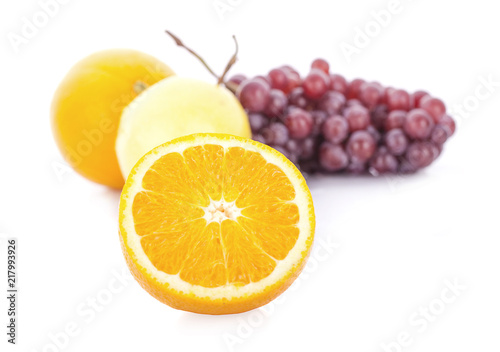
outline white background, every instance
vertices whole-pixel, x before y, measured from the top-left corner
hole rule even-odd
[[[474,98],[481,78],[500,82],[499,11],[491,0],[461,1],[403,0],[388,24],[348,61],[341,49],[341,42],[353,44],[357,26],[362,29],[372,20],[371,12],[387,9],[390,1],[307,1],[221,0],[232,8],[220,18],[211,0],[187,1],[72,0],[61,6],[45,27],[15,51],[7,38],[10,33],[20,34],[23,16],[31,19],[41,8],[36,0],[2,1],[0,7],[1,45],[0,68],[2,109],[0,131],[0,233],[19,238],[19,345],[11,350],[36,351],[146,350],[155,351],[350,351],[379,352],[406,331],[410,336],[405,351],[498,351],[500,326],[499,185],[498,180],[500,87],[494,87],[488,97]],[[203,67],[162,33],[167,27],[200,52],[220,72],[233,52],[232,34],[236,34],[240,44],[239,62],[232,73],[264,74],[274,67],[288,62],[305,74],[313,58],[326,57],[335,72],[412,90],[423,88],[444,100],[448,106],[468,104],[469,112],[460,116],[457,134],[446,144],[444,153],[432,166],[416,175],[405,177],[330,177],[310,181],[317,215],[317,239],[308,272],[301,276],[297,285],[264,309],[232,316],[205,316],[174,310],[153,299],[126,275],[122,284],[113,275],[126,270],[117,234],[117,208],[119,193],[91,183],[66,168],[52,138],[49,121],[49,107],[54,90],[66,71],[78,60],[95,51],[115,47],[130,47],[156,55],[181,75],[213,81]],[[448,279],[465,287],[452,303],[443,303],[440,297]],[[425,326],[413,326],[409,321],[431,304],[437,316]],[[5,351],[6,299],[0,299],[0,350]],[[68,323],[76,325],[78,336],[67,338],[61,335]],[[5,250],[3,246],[0,267],[2,287],[5,283]],[[93,310],[86,303],[98,296],[99,311]],[[50,346],[53,334],[62,348]]]

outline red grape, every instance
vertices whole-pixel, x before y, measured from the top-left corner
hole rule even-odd
[[[300,75],[298,71],[296,69],[289,65],[281,65],[283,66],[279,67],[281,69],[287,72],[287,73],[296,75],[300,77]]]
[[[288,102],[286,95],[280,90],[276,89],[272,89],[269,94],[270,98],[269,102],[267,106],[263,112],[269,117],[278,117],[282,115],[286,106]]]
[[[374,127],[380,130],[382,130],[388,117],[388,110],[386,105],[382,104],[374,107],[371,112],[371,120]]]
[[[263,127],[267,126],[269,119],[260,113],[249,113],[248,116],[250,126],[253,133],[256,133],[260,131]]]
[[[344,117],[339,115],[334,115],[336,116],[331,116],[327,118],[323,124],[322,129],[322,133],[326,140],[335,144],[338,144],[342,142],[347,138],[349,131],[349,125],[347,121]]]
[[[312,69],[308,76],[304,80],[302,84],[304,91],[305,96],[312,100],[316,100],[322,97],[324,93],[328,90],[330,83],[329,76],[322,71],[317,69]]]
[[[264,83],[265,84],[269,85],[269,87],[271,87],[271,83],[270,79],[266,76],[260,75],[256,76],[251,80],[258,80]]]
[[[361,87],[365,82],[364,80],[360,79],[354,79],[354,80],[350,82],[348,88],[346,98],[349,99],[359,99],[359,92]]]
[[[351,132],[353,131],[362,130],[367,128],[370,122],[370,116],[368,110],[364,107],[360,105],[355,105],[346,109],[344,114],[347,120]]]
[[[369,132],[365,131],[355,131],[350,137],[347,143],[346,148],[348,154],[351,160],[358,163],[367,161],[374,154],[376,146],[375,140]]]
[[[277,68],[272,70],[268,73],[268,77],[271,83],[271,87],[275,89],[278,89],[284,92],[288,91],[289,83],[288,76],[287,72],[282,69]]]
[[[287,73],[288,83],[288,87],[286,92],[284,93],[289,93],[295,88],[300,86],[301,84],[301,78],[299,73],[293,68],[290,66],[287,65],[280,67],[283,71]]]
[[[410,97],[408,93],[408,92],[398,89],[400,90],[394,90],[389,92],[387,96],[387,104],[390,111],[395,110],[401,110],[408,111],[410,107]]]
[[[327,75],[329,72],[329,64],[326,60],[319,58],[317,59],[315,59],[312,63],[311,68],[316,69],[318,69],[326,73]]]
[[[415,108],[419,108],[420,106],[421,99],[426,96],[429,95],[426,91],[418,90],[420,91],[415,91],[412,95],[413,107]]]
[[[349,99],[348,101],[347,99],[345,106],[346,104],[346,108],[348,108],[352,106],[363,106],[361,102],[357,99]]]
[[[384,92],[384,87],[380,82],[376,81],[372,81],[371,84],[372,85],[378,88],[381,94],[382,96]]]
[[[423,140],[429,137],[434,126],[433,120],[429,114],[423,109],[412,109],[407,115],[404,122],[403,128],[406,133],[410,138],[419,139]]]
[[[370,166],[369,171],[374,175],[389,173],[396,173],[398,169],[398,161],[396,157],[388,152],[383,148],[379,149],[370,161]]]
[[[389,152],[396,156],[403,155],[406,150],[408,146],[408,139],[402,129],[397,128],[392,130],[388,131],[384,137],[384,142]]]
[[[302,87],[298,87],[294,89],[293,89],[289,95],[288,99],[290,104],[297,107],[302,108],[306,108],[308,104],[308,99],[305,97],[303,88]]]
[[[381,134],[373,125],[369,125],[366,129],[372,136],[376,142],[378,144],[381,139]]]
[[[319,160],[321,165],[325,170],[330,171],[336,171],[346,168],[349,162],[349,159],[347,155],[342,146],[325,142],[320,146],[319,153]]]
[[[396,90],[395,88],[391,87],[386,87],[385,89],[384,87],[383,95],[381,101],[382,103],[387,105],[388,103],[389,95]]]
[[[374,107],[379,101],[381,99],[382,93],[378,84],[374,83],[365,83],[361,85],[359,93],[359,98],[362,103],[366,106],[370,108]]]
[[[301,153],[301,146],[298,140],[292,139],[290,139],[286,142],[285,147],[289,153],[293,154],[298,155]]]
[[[420,102],[420,108],[421,108],[427,111],[433,119],[435,123],[439,122],[440,118],[445,114],[446,110],[444,103],[439,99],[431,97],[432,96],[428,95],[424,97],[423,97]]]
[[[439,124],[434,127],[434,128],[431,134],[430,140],[437,145],[443,145],[446,141],[451,133],[451,132],[448,127],[448,126],[443,125]]]
[[[435,156],[434,152],[433,147],[430,142],[413,142],[408,148],[406,155],[406,159],[414,168],[419,169],[428,166],[434,160]]]
[[[454,134],[456,127],[455,122],[450,116],[445,114],[446,115],[443,115],[439,121],[439,123],[448,127],[450,131],[450,136]]]
[[[336,74],[331,74],[330,77],[331,84],[330,85],[330,89],[342,93],[344,96],[347,91],[348,87],[348,84],[346,80],[343,76]]]
[[[312,134],[316,136],[320,134],[321,133],[322,127],[328,115],[323,111],[317,110],[313,110],[315,111],[311,111],[311,115],[313,118],[314,124]]]
[[[312,117],[310,113],[302,109],[298,108],[290,109],[285,117],[285,124],[288,129],[289,133],[292,138],[301,139],[306,137],[311,134],[313,127],[314,122]]]
[[[302,160],[308,159],[312,158],[315,154],[316,147],[317,147],[316,143],[316,139],[310,137],[300,141],[300,147],[299,158]]]
[[[431,144],[431,148],[433,153],[433,160],[437,159],[441,153],[442,149],[442,145],[437,145],[434,143],[429,143]]]
[[[254,79],[252,80],[248,80],[241,84],[238,89],[237,95],[241,103],[244,108],[251,112],[262,112],[266,107],[269,102],[270,96],[270,87],[261,81],[262,80]]]
[[[289,134],[287,129],[282,123],[274,122],[267,127],[263,128],[261,133],[265,140],[266,140],[266,144],[269,144],[282,146],[286,144],[289,138],[288,134]]]
[[[327,91],[320,100],[318,104],[318,108],[323,111],[331,115],[339,113],[344,106],[346,101],[344,96],[341,93],[333,91]]]
[[[416,172],[418,168],[415,167],[409,162],[405,159],[402,159],[401,158],[399,167],[398,172],[402,174],[408,174]]]
[[[394,110],[389,113],[384,126],[386,131],[390,131],[390,130],[403,127],[407,112],[402,110]]]

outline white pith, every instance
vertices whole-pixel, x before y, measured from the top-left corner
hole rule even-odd
[[[314,231],[311,227],[310,218],[313,214],[309,194],[302,190],[304,183],[302,176],[294,170],[292,165],[270,152],[257,147],[250,142],[245,145],[246,149],[260,153],[268,163],[274,164],[281,168],[288,176],[296,192],[296,197],[292,202],[298,206],[299,212],[299,221],[297,225],[300,231],[298,239],[286,258],[278,262],[272,274],[261,280],[244,285],[227,284],[219,287],[209,288],[189,283],[181,279],[179,275],[171,275],[156,269],[144,252],[140,242],[141,236],[137,235],[133,221],[132,206],[135,195],[143,190],[141,181],[146,173],[158,158],[168,153],[177,152],[181,154],[186,148],[211,143],[222,146],[226,150],[230,147],[242,147],[240,139],[228,139],[222,140],[209,136],[197,137],[196,142],[190,140],[174,144],[169,144],[158,148],[144,157],[136,166],[130,176],[137,181],[130,184],[130,186],[122,196],[125,206],[122,216],[122,223],[126,233],[126,246],[130,248],[136,258],[135,262],[160,283],[169,285],[169,288],[188,294],[215,299],[224,298],[229,299],[257,293],[271,285],[290,275],[290,270],[301,262],[305,254],[308,239]],[[205,210],[205,218],[207,222],[214,221],[222,222],[226,219],[237,218],[240,210],[233,204],[223,200],[211,203]]]
[[[241,217],[241,209],[236,206],[235,201],[231,202],[228,202],[223,199],[216,201],[210,199],[210,203],[208,207],[202,208],[205,212],[204,218],[208,223],[212,222],[216,222],[220,223],[225,220],[235,220],[235,222],[240,215]]]

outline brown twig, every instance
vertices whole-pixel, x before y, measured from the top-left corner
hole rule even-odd
[[[228,72],[231,68],[237,61],[237,57],[239,49],[238,43],[234,34],[232,37],[235,43],[235,52],[227,64],[221,76],[218,76],[210,67],[202,57],[193,50],[185,45],[179,38],[170,31],[166,30],[165,32],[174,40],[177,45],[185,49],[199,60],[204,66],[217,80],[217,85],[223,84],[230,90],[234,93],[236,89],[236,86],[230,82],[224,82],[224,79]]]
[[[218,84],[224,83],[224,79],[226,75],[231,68],[236,62],[237,60],[237,56],[239,49],[238,43],[235,36],[233,35],[232,37],[235,43],[235,52],[228,63],[227,64],[222,75],[221,76],[218,81]]]
[[[176,36],[171,32],[167,30],[165,32],[171,37],[172,37],[177,45],[184,48],[185,49],[197,58],[207,69],[215,78],[220,79],[220,78],[208,65],[203,58],[194,51],[188,47]]]
[[[228,82],[224,82],[225,87],[233,93],[236,94],[237,90],[239,86],[239,85],[233,82],[227,81]]]

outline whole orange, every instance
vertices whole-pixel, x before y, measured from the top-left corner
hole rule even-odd
[[[70,69],[55,92],[51,109],[51,119],[54,138],[64,158],[76,172],[92,181],[115,188],[121,188],[124,183],[115,152],[115,144],[117,129],[122,111],[131,101],[150,85],[174,74],[169,67],[154,57],[136,50],[126,49],[112,49],[95,53],[83,59]]]

